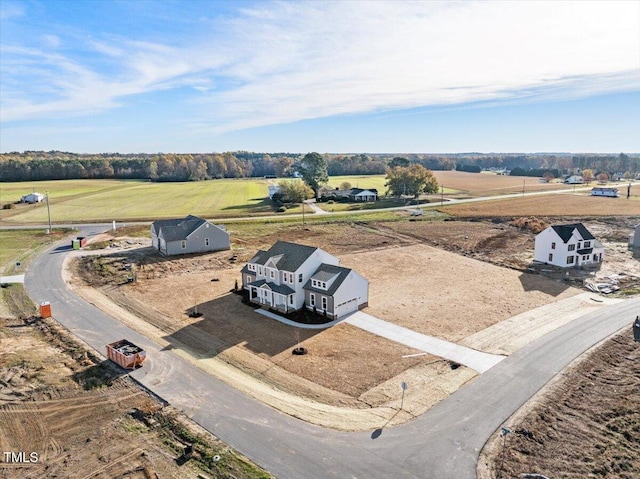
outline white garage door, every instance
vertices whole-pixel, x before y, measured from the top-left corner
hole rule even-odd
[[[350,313],[357,311],[358,307],[357,302],[357,298],[353,298],[345,303],[339,305],[336,309],[336,313],[339,318],[341,318]]]

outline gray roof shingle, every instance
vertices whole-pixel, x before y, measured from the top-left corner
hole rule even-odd
[[[190,215],[184,218],[176,219],[160,220],[153,222],[152,226],[157,237],[161,235],[167,242],[183,240],[187,238],[190,234],[207,221],[203,219]]]
[[[596,238],[586,229],[582,223],[575,223],[577,224],[557,225],[552,226],[553,229],[563,241],[565,244],[570,239],[574,231],[577,230],[584,240],[592,240]]]
[[[276,265],[279,270],[294,272],[319,248],[282,241],[277,241],[268,251],[259,251],[249,262],[261,265],[265,265],[269,259],[275,256],[281,256]]]
[[[336,292],[352,270],[351,269],[327,264],[323,262],[305,285],[304,289],[320,293],[331,296]],[[328,276],[331,278],[337,274],[338,276],[327,290],[314,287],[313,288],[311,279],[319,279],[319,277],[324,277]],[[324,281],[321,278],[320,281]]]

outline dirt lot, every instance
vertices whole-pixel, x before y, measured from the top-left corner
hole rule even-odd
[[[505,423],[510,430],[503,450],[503,439],[497,434],[487,444],[480,457],[478,472],[478,479],[516,478],[525,473],[535,473],[554,478],[591,478],[602,477],[622,479],[637,479],[640,474],[640,343],[634,343],[631,331],[627,329],[604,343],[576,362],[540,392],[522,409]]]
[[[522,274],[532,257],[534,233],[526,229],[531,224],[545,227],[544,219],[514,225],[508,221],[404,221],[395,222],[276,227],[262,226],[259,231],[231,226],[235,245],[232,251],[169,259],[158,256],[148,247],[148,238],[114,242],[103,257],[85,258],[79,273],[89,285],[97,286],[115,302],[145,320],[152,334],[177,349],[186,351],[215,368],[222,363],[233,366],[244,376],[279,389],[284,393],[331,406],[358,410],[395,407],[400,395],[398,383],[411,377],[413,386],[412,414],[419,414],[474,376],[466,367],[452,371],[447,362],[427,355],[403,358],[419,352],[343,323],[328,330],[299,330],[255,314],[231,291],[240,280],[239,269],[257,250],[267,248],[278,239],[317,245],[340,257],[343,265],[355,268],[371,281],[368,313],[420,332],[457,342],[520,313],[582,292],[578,288],[537,275]],[[600,232],[614,234],[626,225],[599,223]],[[290,351],[299,343],[311,351],[306,357],[293,356]],[[197,308],[202,318],[188,317]],[[147,327],[133,319],[132,327]],[[337,427],[358,427],[345,422]],[[363,358],[367,358],[367,368],[362,368]],[[126,283],[135,274],[136,282]],[[389,271],[403,272],[392,276]]]
[[[583,193],[530,196],[505,200],[495,200],[446,205],[438,209],[441,211],[455,216],[468,217],[500,217],[523,216],[574,216],[584,218],[594,216],[640,216],[640,185],[633,186],[634,199],[596,197],[590,196],[588,192]]]
[[[11,479],[52,477],[79,478],[123,478],[134,479],[214,477],[221,471],[233,473],[233,477],[264,478],[268,476],[228,449],[209,434],[139,388],[120,369],[98,357],[71,336],[52,319],[10,319],[0,318],[0,452],[26,453],[26,457],[0,457],[0,477]],[[181,466],[176,461],[187,444],[194,444],[195,453],[191,461]],[[224,470],[212,462],[211,457],[216,453],[224,457]],[[203,472],[202,467],[210,469],[209,473]]]

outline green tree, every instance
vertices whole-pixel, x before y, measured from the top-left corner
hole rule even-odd
[[[436,179],[432,172],[419,164],[415,164],[408,167],[397,167],[388,171],[386,178],[387,193],[395,196],[410,195],[417,197],[422,193],[432,194],[438,192],[438,184]]]
[[[307,184],[300,180],[294,180],[292,181],[282,181],[278,183],[279,189],[279,194],[284,202],[296,203],[300,203],[304,200],[314,196],[314,192]]]
[[[320,185],[328,181],[327,165],[327,161],[321,154],[312,151],[304,156],[299,165],[299,170],[305,183],[309,185],[313,191],[315,197],[318,198],[319,195]]]

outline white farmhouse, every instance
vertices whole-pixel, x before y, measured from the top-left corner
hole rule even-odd
[[[315,310],[321,314],[326,313],[327,317],[335,319],[368,306],[368,281],[354,270],[339,266],[339,259],[319,248],[281,241],[277,241],[268,251],[260,251],[241,269],[243,288],[249,291],[249,298],[251,302],[285,313],[302,309],[306,305],[306,309]]]
[[[604,247],[581,223],[550,226],[538,234],[535,239],[534,262],[549,264],[560,267],[567,268],[600,263],[603,259]]]

